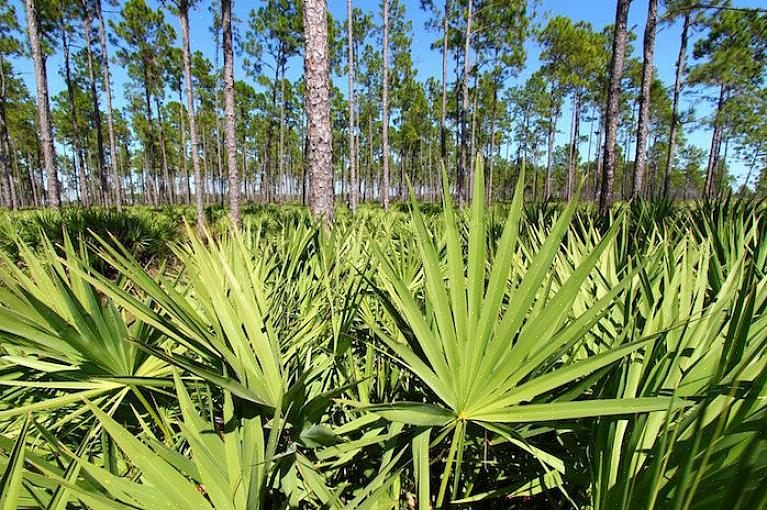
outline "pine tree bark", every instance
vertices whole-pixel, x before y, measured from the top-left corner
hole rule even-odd
[[[619,117],[621,86],[626,48],[628,14],[631,0],[617,0],[616,19],[613,34],[613,40],[610,70],[610,81],[606,109],[605,134],[605,142],[603,170],[599,203],[600,213],[605,216],[609,213],[613,200],[616,154],[615,150]]]
[[[332,225],[334,218],[334,185],[332,161],[332,129],[330,113],[329,52],[326,0],[304,0],[303,11],[305,50],[304,59],[309,146],[307,155],[312,197],[311,203],[312,213],[328,226]]]
[[[657,0],[649,0],[646,26],[644,36],[643,63],[639,110],[634,175],[634,180],[632,188],[632,201],[644,196],[644,187],[646,160],[646,149],[649,124],[649,110],[651,99],[651,90],[654,68],[654,54],[657,17]]]
[[[114,189],[115,203],[118,212],[122,211],[122,202],[121,175],[118,169],[118,153],[117,149],[114,125],[109,62],[106,32],[101,7],[101,0],[95,0],[95,5],[99,28],[99,39],[101,51],[101,65],[103,77],[103,87],[106,98],[107,116],[110,147],[110,163],[114,181],[113,185]]]
[[[671,169],[673,162],[676,139],[676,135],[679,124],[679,102],[682,90],[683,76],[686,64],[686,56],[688,41],[688,35],[691,22],[690,14],[688,12],[684,17],[684,19],[679,52],[676,65],[676,71],[672,109],[672,119],[669,134],[667,149],[666,161],[664,173],[663,198],[668,199],[669,194]]]
[[[45,58],[40,43],[40,37],[35,4],[35,0],[24,0],[28,26],[30,48],[34,64],[37,97],[38,125],[42,148],[45,169],[47,176],[47,198],[49,207],[57,209],[61,207],[60,189],[52,129],[47,76],[45,65]]]
[[[388,130],[389,126],[388,81],[389,26],[388,5],[388,0],[382,0],[383,14],[383,37],[382,102],[382,172],[381,195],[382,204],[385,211],[389,210],[389,145]]]
[[[238,229],[241,225],[240,212],[240,188],[237,159],[234,78],[234,67],[232,25],[232,0],[222,0],[222,18],[224,65],[224,95],[225,117],[225,133],[227,149],[227,163],[229,175],[230,206],[232,222]]]
[[[350,183],[350,198],[349,202],[351,211],[354,213],[357,209],[358,197],[358,189],[356,159],[355,130],[354,113],[355,109],[354,84],[354,55],[353,32],[353,17],[352,0],[347,0],[347,13],[348,21],[347,25],[348,39],[348,76],[349,98],[348,112],[349,122],[349,141]]]
[[[190,39],[189,30],[189,4],[188,0],[179,0],[178,5],[183,44],[182,50],[184,70],[185,90],[187,102],[187,113],[189,128],[189,134],[191,142],[192,162],[194,177],[196,216],[198,231],[202,231],[204,227],[203,196],[204,192],[201,173],[198,134],[195,115],[194,98],[192,89]]]

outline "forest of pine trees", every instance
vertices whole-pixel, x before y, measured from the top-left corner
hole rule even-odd
[[[596,200],[605,212],[615,200],[711,198],[725,193],[764,194],[767,189],[767,12],[720,0],[702,3],[691,0],[615,1],[615,23],[603,27],[546,12],[540,2],[523,0],[382,0],[376,3],[346,0],[344,20],[332,17],[324,0],[266,0],[255,2],[244,20],[233,14],[233,0],[202,2],[195,0],[126,0],[102,5],[102,0],[0,0],[0,154],[3,206],[10,208],[48,207],[194,204],[200,226],[205,205],[229,206],[237,223],[240,203],[304,202],[330,222],[335,201],[355,210],[359,203],[380,202],[384,208],[406,196],[409,182],[420,200],[439,200],[443,162],[458,204],[467,200],[478,155],[485,159],[487,199],[508,200],[520,168],[526,164],[527,194],[534,200],[569,199],[583,180],[582,198]],[[673,25],[680,30],[674,82],[663,83],[654,64],[656,33]],[[441,74],[421,79],[416,68],[413,19],[427,28],[433,39],[427,42],[441,59]],[[209,20],[209,33],[190,35],[190,12]],[[710,144],[705,150],[688,140],[691,130],[710,132]],[[114,67],[128,74],[123,97],[115,97]],[[216,55],[205,55],[192,41],[213,38]],[[645,26],[630,26],[628,13],[646,9]],[[530,69],[529,48],[538,52],[540,65]],[[34,89],[20,75],[29,69],[34,71]],[[688,108],[690,93],[701,108]],[[529,70],[525,81],[511,79]]]

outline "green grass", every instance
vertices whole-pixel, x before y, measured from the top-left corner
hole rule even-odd
[[[767,400],[767,243],[763,203],[643,204],[617,210],[609,220],[596,217],[593,208],[576,204],[524,207],[521,187],[510,204],[484,204],[481,168],[470,209],[416,205],[387,214],[371,205],[353,215],[342,209],[332,233],[321,228],[298,206],[247,209],[242,233],[230,232],[225,214],[211,210],[210,231],[201,237],[185,226],[191,210],[82,211],[4,213],[1,217],[3,253],[0,278],[0,508],[178,509],[327,508],[432,508],[753,509],[767,505]]]

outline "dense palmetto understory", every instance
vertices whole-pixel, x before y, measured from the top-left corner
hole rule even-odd
[[[353,217],[341,214],[332,232],[313,223],[301,209],[244,214],[244,231],[170,232],[157,223],[146,231],[171,240],[168,251],[152,251],[140,233],[123,236],[125,246],[98,227],[88,236],[67,232],[29,244],[10,227],[30,218],[6,217],[5,254],[0,269],[0,508],[175,509],[483,507],[633,509],[762,508],[767,502],[767,490],[760,482],[767,473],[767,356],[767,244],[762,203],[724,203],[664,208],[642,203],[603,221],[575,202],[560,208],[524,208],[522,184],[510,204],[486,207],[482,171],[478,165],[472,203],[466,211],[454,208],[448,192],[442,210],[427,210],[413,199],[409,214],[386,214],[364,207]]]

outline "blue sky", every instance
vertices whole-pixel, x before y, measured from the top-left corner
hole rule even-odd
[[[613,21],[615,12],[615,0],[542,0],[539,5],[536,22],[544,23],[547,16],[565,15],[574,19],[589,21],[597,30]],[[439,36],[425,29],[426,14],[420,10],[418,0],[405,0],[407,15],[413,22],[413,58],[420,80],[433,75],[441,79],[441,57],[439,53],[430,49],[431,42]],[[681,28],[679,24],[661,26],[657,35],[655,59],[659,77],[670,87],[673,82]],[[190,13],[192,50],[201,50],[212,61],[215,53],[215,46],[209,29],[211,17],[208,11],[208,2],[203,0],[197,8]],[[682,99],[682,110],[693,108],[698,119],[705,119],[711,112],[710,102],[706,100],[712,91],[700,89],[686,90]],[[635,0],[630,7],[629,24],[638,35],[635,51],[641,57],[641,40],[645,22],[647,4],[646,0]],[[539,66],[538,49],[531,40],[526,45],[528,58],[526,66],[520,74],[509,79],[507,84],[511,86],[521,83]],[[52,96],[66,88],[61,74],[62,58],[58,55],[48,60],[49,85]],[[710,142],[710,130],[704,125],[687,125],[686,130],[688,141],[708,150]],[[123,104],[123,84],[127,79],[125,71],[113,65],[113,92],[117,107]],[[250,11],[261,3],[256,0],[234,0],[234,13],[242,22],[242,29]],[[26,82],[31,92],[35,90],[31,62],[27,60],[17,60],[16,69]],[[333,15],[338,19],[346,19],[346,0],[328,0],[328,5]],[[560,132],[557,143],[565,143],[569,127],[569,109],[567,104],[559,126]],[[354,6],[373,11],[378,19],[379,13],[379,0],[354,0]],[[745,176],[745,168],[731,150],[729,160],[739,181]],[[26,28],[23,5],[21,0],[12,0],[23,29]],[[107,0],[102,0],[107,19],[117,19],[119,9],[109,6]],[[761,0],[736,0],[735,4],[741,7],[763,7]],[[301,58],[295,58],[290,63],[289,76],[294,76],[301,72]],[[181,37],[177,19],[168,13],[167,19]],[[235,79],[247,79],[237,65],[240,59],[236,56]],[[346,78],[336,77],[340,89],[346,90]],[[157,8],[157,0],[147,0]],[[693,42],[700,34],[692,34]],[[589,126],[582,126],[585,132]]]

